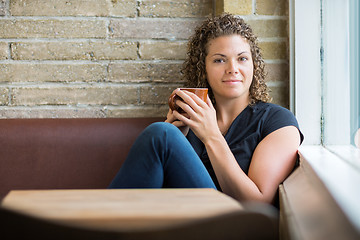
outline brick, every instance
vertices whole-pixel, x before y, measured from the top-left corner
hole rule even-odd
[[[5,118],[101,118],[106,117],[104,111],[103,113],[102,108],[94,108],[88,107],[86,108],[72,107],[56,106],[50,107],[6,107],[0,108],[0,118],[4,119]]]
[[[103,20],[57,20],[53,19],[39,20],[30,20],[18,19],[12,20],[6,19],[2,19],[0,22],[0,38],[105,38],[107,34],[106,27],[106,22]]]
[[[109,28],[111,38],[125,38],[148,39],[187,39],[193,32],[194,27],[202,21],[198,19],[172,19],[150,18],[139,18],[137,19],[115,19],[111,20]]]
[[[6,12],[6,0],[0,0],[0,16],[5,16]]]
[[[274,15],[283,16],[288,15],[288,0],[257,0],[256,3],[256,13],[260,15]]]
[[[9,54],[9,50],[8,43],[4,42],[0,42],[0,60],[3,60],[8,59]]]
[[[139,117],[137,118],[146,117],[164,117],[165,121],[168,110],[168,105],[162,104],[164,105],[154,105],[146,106],[148,105],[136,106],[125,107],[123,106],[116,107],[114,106],[106,107],[105,111],[106,117],[113,118],[118,118]]]
[[[199,17],[206,16],[212,13],[212,0],[144,0],[140,2],[140,9],[139,7],[140,16],[145,17]]]
[[[287,63],[271,63],[273,64],[266,63],[265,68],[266,73],[267,71],[266,81],[269,82],[282,82],[284,83],[289,82],[289,64]]]
[[[237,15],[249,15],[253,13],[252,6],[252,0],[216,0],[216,14],[218,15],[224,12],[225,12]]]
[[[168,98],[175,88],[180,87],[182,86],[178,85],[174,85],[160,86],[157,85],[153,86],[145,86],[141,87],[140,92],[140,99],[141,103],[152,104],[164,104],[164,105],[168,103]]]
[[[110,9],[110,15],[113,16],[135,17],[136,17],[137,13],[137,0],[108,0],[106,1],[110,1],[111,6]],[[97,0],[93,0],[95,1]]]
[[[65,0],[11,0],[10,3],[10,11],[11,15],[16,16],[103,16],[107,15],[108,9],[106,0],[89,0],[83,1],[75,0],[71,1]]]
[[[71,64],[61,63],[57,64],[35,63],[7,63],[0,65],[0,82],[95,82],[104,81],[107,75],[106,70],[107,66],[98,63],[80,64]]]
[[[288,37],[288,29],[287,20],[279,19],[270,19],[266,20],[250,20],[246,22],[249,23],[253,29],[255,34],[256,35],[261,38],[265,38],[278,37],[276,38],[283,37]]]
[[[94,105],[105,105],[138,104],[138,87],[134,86],[105,86],[101,87],[89,86],[70,86],[68,87],[17,87],[12,89],[12,95],[11,99],[12,105],[34,106],[35,105],[75,105],[79,104]]]
[[[261,48],[264,59],[288,59],[287,47],[286,42],[259,42],[259,47]]]
[[[16,16],[112,16],[135,17],[137,4],[136,0],[126,1],[104,0],[71,0],[73,1],[65,0],[11,0],[10,3],[10,11],[11,15]]]
[[[0,105],[8,105],[9,103],[9,89],[5,87],[0,87]]]
[[[187,42],[179,42],[157,41],[147,41],[145,42],[140,42],[139,52],[141,59],[146,59],[150,60],[155,59],[165,59],[172,60],[185,59],[186,55],[187,47]]]
[[[270,95],[273,99],[273,103],[277,104],[289,109],[289,90],[288,86],[270,86],[270,91],[271,89]]]
[[[135,82],[172,82],[182,82],[181,75],[180,71],[182,63],[174,62],[125,62],[121,63],[114,63],[109,65],[109,81],[116,82],[126,82],[130,81]]]
[[[214,7],[215,9],[215,15],[219,15],[224,12],[224,0],[214,0],[215,4],[214,2],[215,6]]]
[[[11,44],[11,48],[12,58],[15,60],[112,60],[137,59],[137,43],[133,42],[103,41],[99,42],[89,41],[84,42],[17,42]]]

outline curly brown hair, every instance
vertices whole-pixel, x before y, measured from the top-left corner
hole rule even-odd
[[[207,52],[207,46],[210,40],[214,39],[221,36],[237,34],[246,39],[250,46],[254,67],[253,79],[250,88],[250,104],[253,104],[259,101],[267,102],[271,101],[268,88],[264,80],[265,78],[264,61],[260,49],[257,44],[257,38],[254,34],[252,28],[241,18],[227,13],[221,14],[223,15],[208,18],[199,26],[195,30],[195,34],[189,39],[188,46],[187,57],[184,63],[181,71],[186,81],[186,87],[205,87],[209,88],[209,95],[213,103],[215,104],[215,100],[211,88],[208,83],[206,74],[205,59]]]

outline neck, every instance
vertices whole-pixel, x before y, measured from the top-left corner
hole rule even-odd
[[[222,133],[226,133],[231,124],[238,115],[248,106],[249,102],[248,98],[246,101],[232,100],[224,102],[219,101],[221,102],[216,101],[216,107],[217,119],[219,127]]]

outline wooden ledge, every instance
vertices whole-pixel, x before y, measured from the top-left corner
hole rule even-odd
[[[279,188],[280,198],[280,233],[281,239],[356,239],[360,239],[360,232],[354,217],[348,214],[349,209],[345,210],[343,204],[350,204],[353,200],[357,198],[359,182],[357,182],[360,176],[356,169],[326,149],[320,146],[306,146],[299,149],[300,159],[300,165],[284,182]],[[354,204],[346,207],[356,211]],[[345,194],[339,198],[338,194]],[[354,190],[349,192],[350,189]]]

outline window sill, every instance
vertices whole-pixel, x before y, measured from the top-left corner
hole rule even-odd
[[[360,150],[352,146],[325,146],[306,145],[299,148],[300,164],[309,165],[317,177],[322,183],[349,220],[360,233],[360,209],[359,205],[360,195]]]

